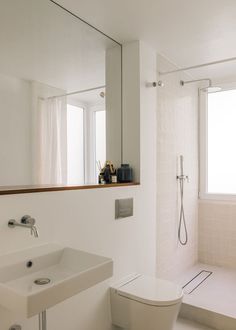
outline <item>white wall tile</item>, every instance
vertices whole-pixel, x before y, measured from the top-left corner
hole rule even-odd
[[[164,81],[165,86],[157,89],[157,100],[158,104],[157,109],[157,273],[159,277],[169,278],[176,277],[186,269],[195,263],[197,259],[198,247],[197,231],[198,227],[197,193],[198,177],[197,127],[197,86],[191,86],[181,87],[179,81],[182,79],[190,79],[182,74],[174,74],[158,77]],[[190,176],[190,183],[185,183],[184,202],[189,238],[189,242],[187,246],[182,246],[178,243],[177,234],[178,229],[180,200],[179,187],[176,177],[178,173],[178,156],[182,154],[184,157],[184,172]],[[162,57],[158,55],[157,64],[159,70],[167,70],[173,66]]]
[[[236,203],[232,202],[211,201],[201,200],[199,203],[199,258],[200,262],[215,265],[236,268]]]

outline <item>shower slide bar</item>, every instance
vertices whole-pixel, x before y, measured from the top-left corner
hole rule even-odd
[[[185,294],[190,294],[200,286],[207,278],[213,274],[213,272],[204,270],[202,270],[182,287],[184,291]]]

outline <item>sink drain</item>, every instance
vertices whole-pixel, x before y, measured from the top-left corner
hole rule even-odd
[[[40,278],[38,279],[37,279],[33,282],[37,285],[45,285],[51,282],[52,281],[48,278]]]

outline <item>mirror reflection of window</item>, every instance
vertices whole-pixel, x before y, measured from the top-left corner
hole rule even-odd
[[[100,160],[102,167],[106,157],[117,165],[120,164],[122,151],[121,144],[121,45],[80,20],[50,1],[46,0],[21,0],[16,8],[18,1],[9,0],[0,2],[0,41],[1,45],[0,62],[0,186],[11,186],[10,190],[16,186],[32,189],[32,185],[39,188],[60,186],[94,184],[98,182],[96,160]],[[106,109],[106,135],[105,132],[105,114]],[[7,39],[4,31],[8,32]],[[94,111],[99,111],[96,116]],[[98,139],[96,144],[96,134]],[[104,142],[106,137],[106,147]]]
[[[80,184],[84,184],[84,124],[84,109],[80,107],[68,104],[67,105],[67,183],[73,185]]]
[[[106,160],[106,114],[105,110],[101,111],[95,111],[95,155],[96,163],[98,166],[96,166],[96,177],[98,177],[100,171],[99,167],[103,167],[104,164]]]

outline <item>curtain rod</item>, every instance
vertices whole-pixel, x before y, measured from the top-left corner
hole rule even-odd
[[[209,66],[224,63],[232,61],[236,61],[236,57],[231,57],[233,58],[229,58],[216,61],[205,63],[197,65],[186,67],[169,71],[163,72],[159,72],[159,75],[167,75],[173,73],[195,69],[207,66]]]
[[[76,91],[72,92],[59,95],[52,96],[45,98],[40,98],[44,100],[57,98],[59,97],[70,96],[76,94],[87,92],[99,89],[105,88],[107,86],[105,85],[101,86],[96,87],[83,90]]]

